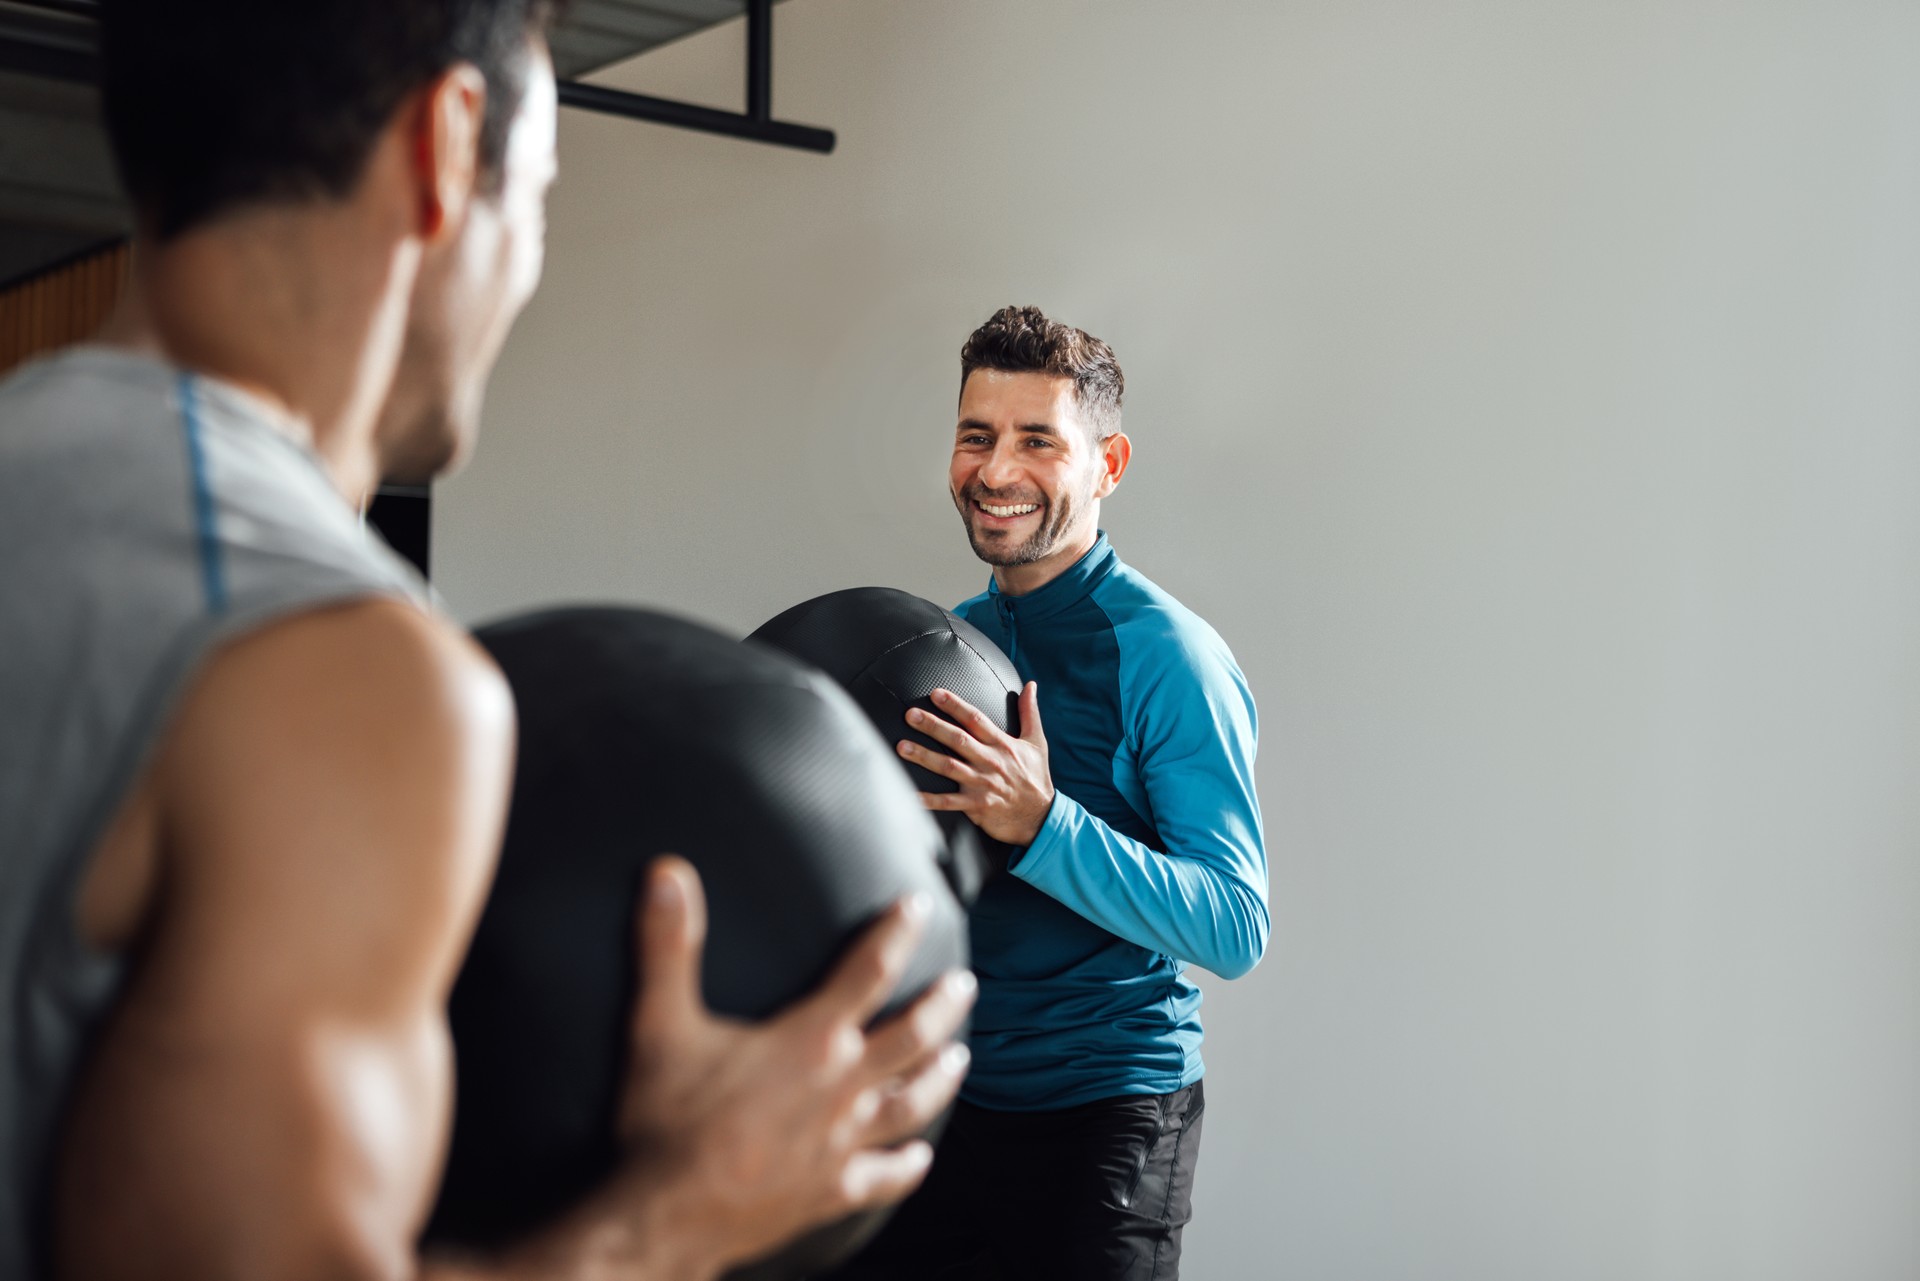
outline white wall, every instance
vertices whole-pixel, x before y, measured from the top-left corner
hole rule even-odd
[[[951,602],[982,584],[942,489],[960,341],[997,305],[1033,301],[1113,342],[1127,371],[1136,466],[1105,518],[1122,553],[1214,622],[1239,654],[1260,701],[1276,938],[1253,977],[1207,986],[1210,1117],[1185,1275],[1193,1281],[1914,1281],[1920,1256],[1920,5],[1843,0],[1735,3],[796,0],[777,9],[776,111],[840,132],[828,159],[568,112],[546,284],[505,354],[477,463],[440,491],[436,548],[441,586],[467,618],[564,598],[661,602],[741,630],[819,591],[882,582]],[[737,107],[741,32],[733,25],[638,60],[607,82]]]

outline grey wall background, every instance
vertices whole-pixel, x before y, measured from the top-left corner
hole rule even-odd
[[[439,582],[464,617],[577,598],[660,602],[742,631],[818,591],[881,582],[954,601],[982,584],[943,492],[959,342],[996,305],[1032,300],[1114,342],[1126,369],[1137,465],[1105,516],[1121,552],[1215,623],[1236,649],[1259,697],[1276,937],[1264,966],[1240,983],[1207,983],[1210,1116],[1185,1275],[1197,1281],[1911,1281],[1920,1274],[1920,68],[1920,7],[1902,3],[1495,3],[800,0],[777,10],[776,110],[840,130],[831,159],[566,113],[546,284],[504,355],[478,460],[439,493]],[[738,26],[646,56],[607,82],[738,107]]]

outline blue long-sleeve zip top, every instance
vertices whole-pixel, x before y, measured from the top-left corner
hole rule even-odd
[[[1202,1077],[1200,990],[1183,972],[1190,961],[1228,979],[1245,973],[1261,958],[1268,937],[1267,868],[1253,774],[1257,725],[1251,693],[1227,646],[1203,620],[1119,560],[1103,532],[1092,549],[1063,574],[1024,596],[1005,596],[994,585],[956,610],[1003,648],[1023,678],[1036,681],[1056,798],[1034,842],[981,895],[972,916],[973,965],[982,983],[972,1025],[973,1065],[961,1095],[974,1105],[1008,1111],[1054,1110],[1109,1096],[1171,1092]]]

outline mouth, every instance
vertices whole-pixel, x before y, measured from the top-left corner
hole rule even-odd
[[[978,499],[970,499],[970,506],[977,519],[987,528],[1002,528],[1010,526],[1040,510],[1043,504],[1035,503],[999,504],[985,502]]]

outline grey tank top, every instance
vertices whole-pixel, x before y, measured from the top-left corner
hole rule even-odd
[[[427,601],[420,578],[369,531],[331,485],[317,457],[270,407],[237,388],[117,348],[80,347],[30,365],[0,384],[0,1281],[39,1276],[44,1257],[53,1144],[72,1084],[122,985],[124,960],[92,949],[78,934],[77,897],[91,853],[155,747],[184,688],[211,650],[241,633],[303,609],[373,594]]]

